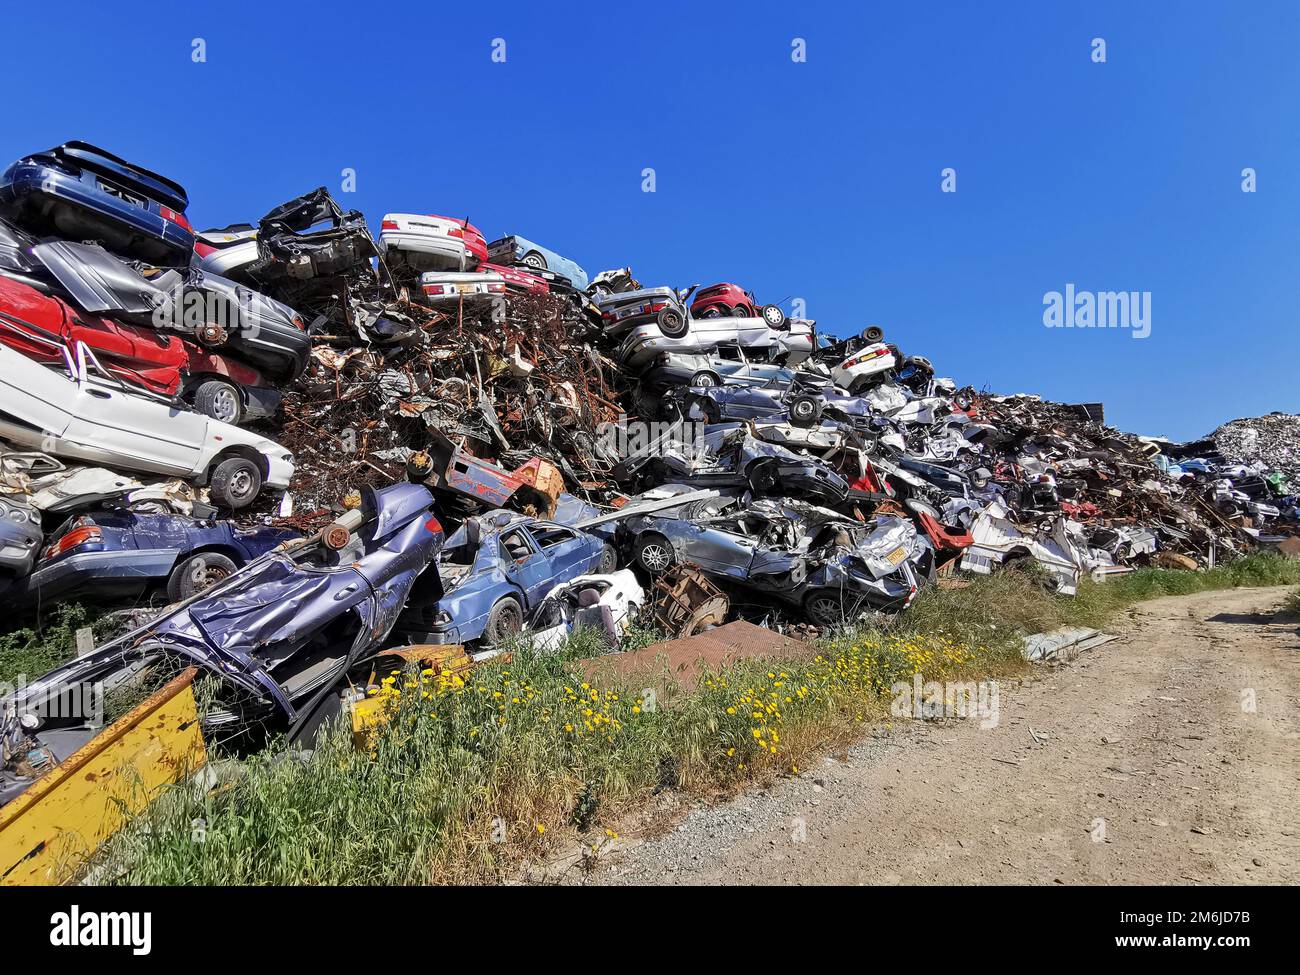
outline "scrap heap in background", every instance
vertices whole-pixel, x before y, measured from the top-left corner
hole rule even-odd
[[[1197,568],[1296,533],[1300,417],[1277,415],[1227,424],[1203,441],[1179,446],[1106,427],[1100,404],[1066,405],[960,388],[873,327],[840,339],[844,326],[791,318],[734,283],[687,289],[641,286],[626,267],[589,278],[576,262],[517,234],[489,242],[468,220],[409,213],[385,214],[376,239],[360,213],[344,211],[323,187],[276,207],[257,222],[193,232],[183,186],[82,142],[24,157],[0,175],[0,586],[27,617],[67,599],[157,610],[148,627],[109,643],[48,680],[103,679],[135,660],[178,657],[223,671],[234,696],[218,720],[237,727],[256,719],[300,728],[350,670],[387,648],[460,644],[482,654],[522,631],[548,642],[582,624],[602,627],[614,648],[635,613],[685,631],[737,616],[806,633],[905,608],[940,574],[1036,563],[1058,592],[1074,593],[1080,581],[1156,562]]]

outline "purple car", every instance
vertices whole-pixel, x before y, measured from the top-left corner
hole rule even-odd
[[[104,509],[78,515],[65,523],[51,537],[33,572],[25,579],[24,590],[30,602],[38,606],[73,597],[97,600],[138,594],[153,589],[163,589],[170,600],[177,601],[198,594],[281,543],[299,536],[296,532],[272,528],[243,529],[226,520],[210,520],[170,514],[139,513],[128,510]]]
[[[50,150],[29,155],[13,163],[0,177],[0,213],[31,233],[73,240],[98,240],[117,254],[161,266],[188,266],[194,246],[194,234],[185,212],[189,201],[185,189],[179,184],[88,143],[73,140]]]

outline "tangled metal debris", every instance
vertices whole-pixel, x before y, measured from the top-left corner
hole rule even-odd
[[[13,367],[0,382],[0,585],[38,612],[68,593],[121,601],[107,580],[126,571],[155,601],[162,615],[5,701],[6,790],[21,790],[21,750],[68,728],[44,720],[37,700],[66,678],[126,681],[166,658],[208,669],[237,694],[210,715],[301,732],[354,669],[397,647],[463,643],[472,655],[492,652],[515,634],[546,631],[555,641],[590,619],[616,644],[637,612],[673,638],[742,618],[800,636],[906,607],[940,577],[1036,562],[1057,591],[1147,564],[1206,565],[1297,534],[1300,418],[1281,414],[1230,423],[1191,445],[1137,436],[1106,425],[1102,403],[1062,404],[959,387],[873,327],[836,339],[736,284],[643,287],[626,266],[589,277],[577,263],[518,234],[488,242],[468,220],[400,212],[384,216],[379,238],[321,188],[275,207],[257,221],[194,233],[183,187],[82,142],[23,158],[0,177],[0,353]],[[148,548],[147,571],[121,553]]]

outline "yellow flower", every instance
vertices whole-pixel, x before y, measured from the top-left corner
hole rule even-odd
[[[536,823],[536,829],[539,834],[544,834],[546,830],[544,824]]]

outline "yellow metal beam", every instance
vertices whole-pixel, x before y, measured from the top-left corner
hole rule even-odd
[[[160,788],[201,767],[207,760],[192,689],[196,668],[190,667],[29,787],[26,792],[0,810],[0,885],[41,885],[62,883],[71,878],[80,864],[133,814],[146,807]]]

